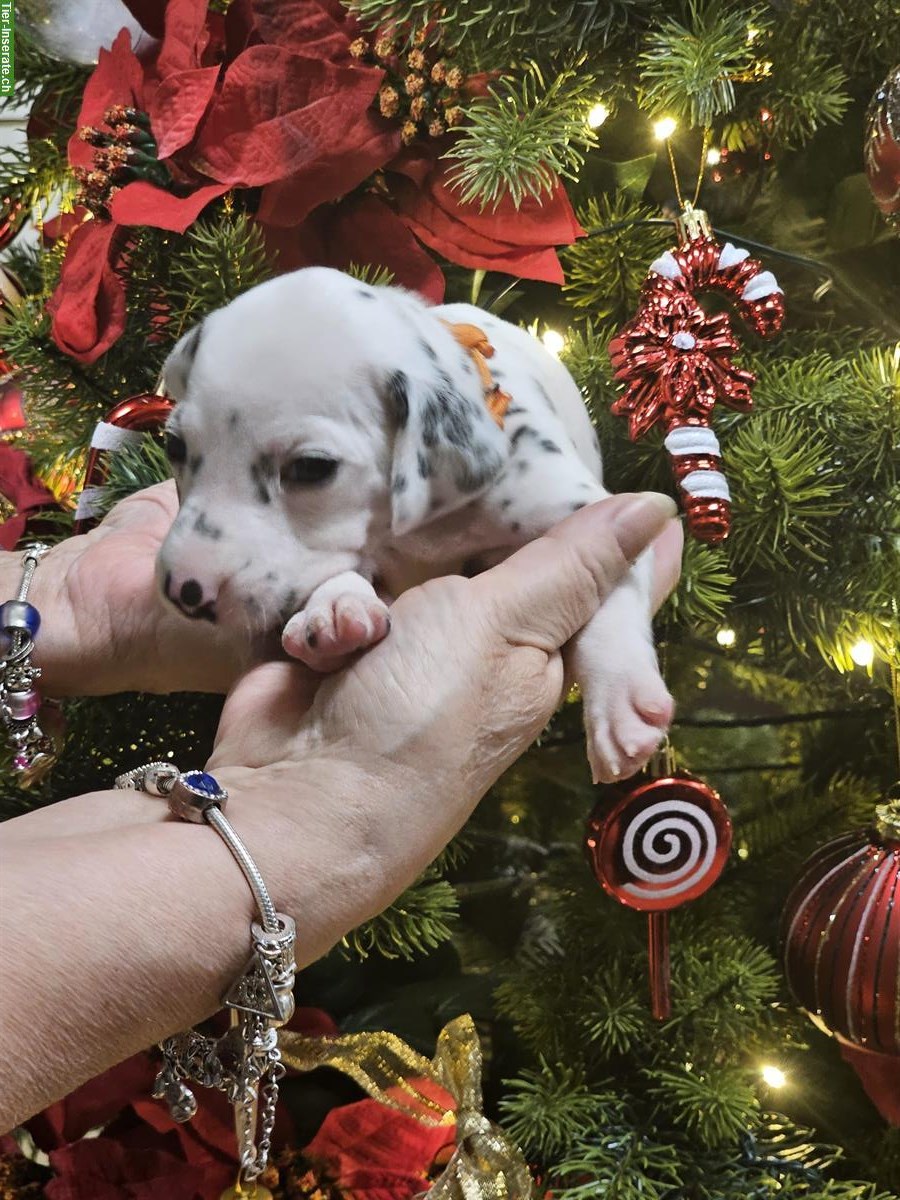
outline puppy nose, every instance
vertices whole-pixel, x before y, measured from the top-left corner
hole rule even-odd
[[[205,595],[203,584],[194,578],[189,578],[182,580],[176,579],[171,572],[167,572],[164,582],[164,594],[183,614],[192,619],[216,622],[215,597]]]

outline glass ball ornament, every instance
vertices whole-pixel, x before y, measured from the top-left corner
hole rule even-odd
[[[133,48],[138,55],[151,51],[157,43],[142,27],[121,0],[79,0],[78,4],[66,0],[18,0],[16,7],[16,22],[46,55],[55,60],[89,66],[97,63],[100,48],[109,48],[117,35],[124,27],[129,31]]]
[[[900,64],[887,77],[875,92],[867,113],[864,152],[866,174],[876,205],[889,222],[900,232]]]

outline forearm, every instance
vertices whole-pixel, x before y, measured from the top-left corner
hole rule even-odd
[[[249,887],[226,846],[211,828],[168,819],[164,801],[135,793],[108,791],[79,797],[7,823],[0,830],[0,1131],[6,1130],[124,1058],[200,1021],[220,1008],[222,995],[244,967],[250,947],[249,926],[257,916]],[[389,871],[371,861],[365,826],[353,821],[353,810],[374,792],[349,766],[312,764],[308,783],[298,787],[296,772],[286,781],[262,771],[233,769],[219,777],[231,793],[227,814],[257,862],[277,908],[294,917],[298,925],[297,962],[301,966],[322,955],[354,924],[375,912],[419,870],[418,862]]]

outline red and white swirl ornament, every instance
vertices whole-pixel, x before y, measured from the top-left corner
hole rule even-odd
[[[648,913],[651,1005],[654,1018],[664,1019],[670,1015],[668,911],[699,897],[715,883],[725,866],[731,847],[732,829],[727,809],[718,794],[700,779],[682,772],[673,772],[665,776],[643,781],[611,805],[601,801],[589,818],[585,844],[594,876],[608,893],[625,906]]]
[[[92,436],[86,469],[85,484],[78,500],[75,514],[74,533],[79,534],[85,532],[99,519],[105,509],[103,499],[108,467],[108,454],[121,450],[124,446],[139,444],[145,433],[154,432],[162,428],[173,406],[173,401],[161,394],[144,393],[124,400],[115,405],[96,426]]]
[[[709,425],[717,401],[741,412],[750,410],[755,375],[732,362],[738,347],[727,313],[707,314],[696,297],[704,291],[717,291],[735,300],[741,317],[763,338],[779,332],[784,320],[783,294],[774,276],[743,249],[714,241],[705,214],[690,208],[677,223],[682,243],[654,261],[643,286],[639,312],[609,343],[615,379],[625,387],[611,407],[615,414],[629,416],[629,436],[635,441],[658,423],[663,427],[690,532],[700,540],[713,544],[727,537],[731,523],[730,492],[721,465],[720,447]]]

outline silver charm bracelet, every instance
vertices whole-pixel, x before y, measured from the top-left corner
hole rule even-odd
[[[270,1151],[280,1079],[285,1073],[278,1044],[277,1030],[293,1015],[295,921],[276,911],[256,864],[223,812],[229,795],[210,774],[199,771],[180,773],[172,763],[153,762],[116,777],[115,788],[131,788],[167,799],[170,813],[181,820],[209,824],[221,836],[239,865],[253,893],[261,918],[251,924],[252,952],[246,967],[223,998],[223,1005],[232,1011],[232,1027],[218,1039],[193,1029],[167,1038],[159,1044],[164,1058],[152,1092],[155,1098],[166,1100],[172,1118],[179,1123],[192,1119],[198,1104],[186,1081],[222,1090],[234,1106],[239,1166],[237,1185],[230,1195],[264,1196],[268,1193],[255,1182],[266,1168]]]
[[[26,549],[22,557],[23,577],[16,598],[0,605],[0,716],[13,752],[12,766],[16,773],[27,774],[40,766],[43,761],[50,762],[55,750],[52,740],[39,725],[38,715],[43,699],[35,686],[42,671],[32,663],[34,640],[40,626],[40,615],[36,607],[26,600],[37,565],[50,548],[42,543],[36,543]]]

